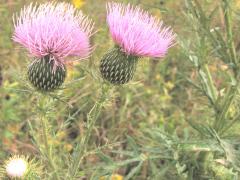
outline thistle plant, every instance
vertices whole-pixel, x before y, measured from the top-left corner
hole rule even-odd
[[[52,172],[49,178],[57,180],[61,178],[59,174],[59,169],[56,164],[55,151],[49,141],[50,133],[49,113],[52,109],[53,104],[53,100],[56,96],[51,92],[58,89],[63,83],[66,77],[68,63],[74,60],[81,60],[89,57],[92,50],[89,37],[92,35],[93,25],[92,21],[81,12],[76,10],[73,5],[65,3],[46,3],[42,4],[31,4],[22,9],[19,16],[14,16],[14,22],[15,28],[13,36],[13,40],[22,46],[27,49],[29,55],[32,61],[29,66],[27,75],[28,79],[34,87],[39,92],[37,100],[36,110],[41,128],[40,138],[37,134],[36,130],[29,120],[29,127],[31,130],[31,134],[43,158],[46,160],[47,166]]]
[[[206,1],[194,0],[185,0],[184,12],[180,18],[177,53],[170,56],[169,62],[177,60],[173,67],[167,63],[162,67],[171,74],[175,68],[176,87],[167,89],[168,99],[169,106],[162,100],[158,101],[162,96],[158,88],[164,86],[164,83],[154,83],[160,79],[154,79],[152,84],[142,83],[136,88],[113,87],[101,82],[93,81],[96,87],[91,95],[92,84],[85,81],[77,87],[87,86],[75,92],[66,91],[57,91],[62,85],[67,75],[68,63],[75,59],[79,60],[89,57],[92,51],[89,39],[93,30],[93,22],[68,3],[58,3],[32,4],[24,8],[14,19],[15,26],[13,40],[19,44],[27,50],[31,61],[28,68],[27,77],[37,91],[31,92],[34,105],[34,116],[27,119],[30,137],[37,149],[39,159],[44,162],[44,170],[43,176],[36,160],[20,156],[15,156],[10,159],[0,168],[1,178],[32,179],[51,179],[55,180],[66,179],[162,179],[192,179],[235,180],[239,179],[240,168],[239,137],[239,94],[240,60],[236,45],[238,33],[234,31],[238,24],[233,22],[235,14],[231,0]],[[125,84],[133,78],[138,63],[142,57],[157,58],[164,58],[167,54],[169,49],[176,44],[176,36],[171,27],[167,27],[159,20],[138,6],[111,2],[107,4],[107,21],[110,33],[115,45],[102,58],[100,64],[101,76],[107,81],[115,85]],[[111,88],[119,88],[120,100],[116,99],[116,109],[106,108],[105,114],[100,115],[106,103],[112,96]],[[61,142],[57,149],[53,142],[60,131],[67,134],[65,138],[70,141],[71,150],[66,153],[62,148],[66,142]],[[68,135],[68,125],[73,122],[80,125],[74,127],[81,134],[71,139]],[[150,78],[155,78],[156,74],[165,81],[165,77],[161,72],[158,65]],[[185,110],[185,102],[182,95],[189,96],[192,106],[186,105],[189,110]],[[182,64],[190,65],[191,69],[181,72]],[[95,73],[94,66],[87,66],[86,72]],[[65,102],[72,92],[74,103]],[[81,6],[83,1],[73,1],[76,8]],[[117,140],[117,146],[113,146],[108,140]],[[103,142],[95,143],[95,132],[98,140],[102,138]],[[147,90],[155,87],[154,92],[144,94]],[[94,130],[98,120],[101,128]],[[60,108],[59,102],[64,103],[64,107]],[[195,95],[200,101],[192,100]],[[68,95],[62,99],[63,92]],[[72,105],[78,110],[71,110]],[[80,66],[81,72],[86,70]],[[179,93],[178,89],[186,91]],[[172,82],[170,86],[175,86]],[[93,145],[96,149],[92,150]]]
[[[126,5],[119,3],[112,3],[107,3],[107,21],[112,38],[115,43],[115,47],[114,47],[102,57],[100,65],[100,71],[103,78],[113,84],[119,85],[124,84],[128,82],[132,79],[135,72],[138,60],[142,57],[147,57],[162,58],[166,55],[167,51],[170,47],[174,45],[174,40],[176,36],[170,27],[164,27],[163,22],[152,16],[147,12],[143,10],[139,7],[135,7],[130,4]]]
[[[31,62],[28,68],[28,79],[37,90],[44,91],[52,91],[60,87],[63,83],[65,79],[67,70],[66,65],[70,60],[70,57],[77,57],[80,59],[86,58],[90,55],[91,49],[89,38],[92,35],[93,25],[92,21],[81,12],[76,10],[72,5],[64,3],[47,3],[39,5],[37,4],[32,4],[22,9],[19,15],[14,17],[14,22],[15,28],[13,36],[13,40],[26,48],[31,58]]]
[[[191,32],[191,39],[181,38],[178,41],[182,48],[182,52],[184,56],[183,60],[188,59],[192,66],[192,71],[194,74],[194,81],[189,74],[181,74],[185,79],[201,96],[203,102],[199,116],[193,117],[188,113],[185,118],[189,126],[194,129],[196,134],[179,137],[171,134],[160,128],[151,129],[143,135],[146,137],[135,138],[143,145],[138,151],[149,155],[148,160],[155,165],[152,167],[157,167],[159,162],[155,159],[160,159],[167,162],[168,172],[172,174],[171,177],[178,179],[215,179],[226,180],[239,179],[239,172],[240,166],[239,155],[239,134],[238,130],[239,126],[239,94],[239,55],[237,54],[234,36],[234,25],[233,21],[234,13],[233,9],[234,3],[230,0],[220,0],[215,2],[210,8],[206,1],[192,0],[186,0],[184,16],[190,31],[186,30],[186,33]],[[224,67],[224,70],[216,68],[221,76],[221,87],[217,82],[218,77],[215,72],[211,71],[211,67],[217,66]],[[155,178],[160,179],[167,176],[167,173],[163,175],[159,173]],[[153,141],[153,145],[145,146],[146,142]],[[222,26],[216,25],[216,22],[222,22]],[[193,105],[193,111],[197,111]],[[172,162],[175,167],[170,166]],[[158,147],[158,152],[154,150]],[[139,164],[143,161],[139,160]]]
[[[182,40],[182,46],[186,55],[193,64],[197,73],[199,81],[199,84],[190,80],[188,81],[195,87],[207,98],[209,106],[213,112],[213,116],[208,118],[212,121],[203,124],[194,122],[195,121],[188,120],[189,124],[200,133],[203,140],[208,142],[209,138],[213,138],[220,148],[222,153],[220,157],[232,165],[234,171],[238,171],[240,166],[238,156],[236,150],[230,142],[234,140],[237,137],[231,137],[234,139],[224,139],[231,134],[229,131],[236,123],[239,118],[239,113],[235,111],[237,113],[230,113],[231,109],[235,109],[238,99],[239,77],[239,58],[236,52],[236,47],[234,42],[233,29],[233,9],[231,8],[233,4],[231,0],[220,0],[218,1],[215,9],[209,14],[206,13],[203,4],[202,6],[198,0],[190,1],[186,1],[186,6],[188,10],[186,16],[188,20],[192,23],[192,27],[196,33],[195,36],[196,40],[193,47],[195,49],[188,51],[191,49],[186,41]],[[217,153],[209,147],[209,151],[203,151],[199,153],[199,157],[200,167],[199,176],[203,176],[207,174],[216,173],[217,168],[213,165],[216,160],[213,158],[220,154]],[[225,72],[230,79],[223,91],[217,86],[212,74],[209,69],[210,65],[216,58],[219,64],[228,66]],[[214,27],[211,24],[214,18],[216,18],[219,12],[223,14],[223,24],[224,28]],[[232,156],[236,158],[230,158],[229,156]],[[217,9],[221,9],[218,12]],[[224,177],[227,174],[223,174]],[[223,168],[225,168],[223,163]]]
[[[113,163],[113,158],[109,156],[98,155],[106,162],[105,166],[99,167],[99,171],[110,174],[122,166],[130,167],[127,179],[136,179],[143,174],[142,172],[147,169],[146,179],[197,179],[235,180],[239,179],[240,166],[239,139],[239,74],[240,70],[239,63],[240,59],[237,51],[239,47],[234,43],[238,42],[238,23],[234,23],[234,20],[238,19],[239,15],[234,11],[235,1],[227,0],[210,1],[190,0],[186,0],[183,14],[185,26],[183,34],[179,33],[180,54],[177,55],[177,60],[181,59],[184,64],[190,63],[192,70],[185,72],[178,72],[181,79],[185,79],[186,86],[185,90],[192,95],[192,87],[195,96],[201,100],[198,103],[196,99],[190,98],[191,106],[184,116],[188,126],[184,124],[184,130],[176,126],[176,131],[170,132],[161,124],[159,128],[148,128],[142,133],[134,134],[134,138],[128,138],[126,144],[130,144],[130,148],[126,150],[118,151],[119,156],[125,156],[124,160]],[[180,119],[179,114],[176,120]],[[182,96],[179,100],[183,101]],[[190,38],[186,38],[187,34]]]

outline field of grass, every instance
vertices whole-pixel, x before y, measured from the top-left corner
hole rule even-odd
[[[119,86],[105,84],[99,71],[100,60],[105,53],[114,46],[106,21],[106,0],[85,0],[79,9],[95,22],[95,33],[91,38],[91,42],[94,47],[94,51],[88,59],[72,63],[67,65],[67,77],[62,87],[53,93],[45,94],[36,91],[27,80],[27,69],[31,58],[25,50],[12,41],[12,36],[14,29],[12,18],[22,8],[32,2],[44,3],[48,0],[0,0],[0,178],[8,179],[4,168],[7,160],[14,155],[22,155],[31,159],[37,164],[35,170],[37,175],[28,179],[66,179],[127,180],[174,180],[185,179],[200,180],[204,179],[223,180],[237,180],[240,169],[240,138],[239,127],[240,113],[238,83],[240,76],[239,39],[240,5],[237,0],[118,0],[117,2],[129,3],[140,6],[151,14],[164,21],[165,25],[172,27],[177,36],[175,46],[170,49],[166,57],[159,59],[143,58],[139,60],[134,78],[129,83]]]

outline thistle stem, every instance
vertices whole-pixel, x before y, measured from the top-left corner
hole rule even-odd
[[[217,99],[217,91],[215,85],[214,85],[212,77],[207,64],[204,64],[203,67],[203,71],[205,72],[208,83],[207,84],[207,88],[208,86],[210,93],[211,91],[211,96],[213,105],[215,105],[215,103]]]
[[[52,157],[51,151],[48,140],[48,131],[46,113],[45,107],[44,110],[42,106],[45,105],[46,101],[45,102],[46,98],[45,100],[46,97],[42,97],[42,100],[39,101],[42,101],[38,104],[40,104],[41,116],[40,120],[42,131],[43,141],[45,150],[44,148],[45,157],[46,156],[51,168],[53,172],[54,179],[59,180],[60,180],[60,178],[57,173],[55,164]]]
[[[224,12],[225,23],[227,34],[227,38],[228,42],[231,61],[232,62],[234,66],[233,67],[234,77],[237,82],[233,82],[228,92],[227,93],[225,98],[223,102],[222,110],[216,117],[216,119],[214,123],[214,127],[216,130],[218,132],[223,131],[222,130],[225,125],[224,121],[226,117],[226,115],[237,93],[238,87],[238,73],[239,71],[237,59],[235,45],[233,40],[232,25],[232,20],[230,7],[229,2],[230,4],[229,0],[222,0],[223,2],[222,8]]]
[[[236,85],[232,85],[227,93],[225,98],[223,102],[223,105],[222,110],[216,117],[216,119],[214,123],[214,129],[218,132],[220,132],[225,125],[224,121],[226,117],[226,115],[233,101],[236,94],[238,88],[238,84]]]
[[[46,118],[44,117],[41,118],[41,123],[43,138],[45,149],[46,153],[45,151],[45,154],[53,171],[54,177],[54,179],[59,180],[60,180],[60,179],[56,171],[56,168],[54,162],[52,158],[50,147],[48,141],[48,134]]]
[[[235,65],[234,70],[235,74],[236,73],[238,64],[237,61],[236,51],[235,46],[233,39],[232,26],[232,20],[231,11],[229,5],[229,0],[223,0],[223,4],[222,8],[223,7],[225,22],[226,29],[227,33],[227,36],[229,47],[231,58],[231,62]]]
[[[206,152],[204,151],[200,153],[199,157],[200,173],[202,174],[206,174],[208,173],[209,163],[210,165],[209,161],[210,162],[213,155],[212,152]]]
[[[80,144],[77,145],[75,152],[73,156],[73,161],[70,167],[69,172],[71,179],[74,179],[76,175],[83,158],[87,148],[91,135],[92,132],[97,119],[107,98],[109,87],[104,87],[104,84],[102,88],[101,96],[99,99],[92,108],[88,114],[87,119],[87,130],[86,134],[81,140]]]

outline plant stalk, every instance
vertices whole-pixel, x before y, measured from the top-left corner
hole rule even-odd
[[[237,93],[238,87],[238,75],[239,71],[236,53],[235,45],[233,40],[232,25],[232,19],[230,7],[229,0],[222,0],[223,4],[222,3],[222,8],[224,12],[225,23],[227,34],[227,43],[228,43],[231,60],[234,66],[233,67],[234,77],[236,82],[233,82],[231,86],[229,91],[228,91],[224,100],[222,104],[223,105],[222,108],[221,112],[217,115],[214,123],[214,127],[217,132],[221,132],[222,130],[225,125],[224,121],[226,117],[226,115]]]
[[[108,94],[109,87],[104,87],[104,84],[102,88],[101,96],[99,99],[92,108],[88,114],[87,119],[87,130],[86,134],[81,140],[80,144],[77,145],[75,152],[73,156],[73,161],[71,165],[70,164],[69,174],[71,179],[74,179],[76,176],[78,170],[88,146],[89,141],[95,124],[100,113],[107,98]]]
[[[57,173],[56,168],[56,167],[52,158],[50,147],[48,141],[48,132],[47,123],[45,117],[42,117],[41,120],[41,124],[43,136],[44,145],[45,147],[45,152],[46,150],[45,154],[53,171],[54,179],[59,180],[60,180],[60,179]]]
[[[226,115],[234,99],[238,89],[238,84],[236,85],[232,85],[227,93],[225,98],[222,104],[223,104],[222,110],[221,111],[216,117],[214,124],[214,130],[215,128],[216,132],[218,132],[222,131],[222,129],[225,125],[224,121],[226,117]]]
[[[235,71],[237,71],[238,65],[235,46],[233,39],[232,26],[232,20],[231,11],[229,5],[229,0],[223,0],[223,5],[222,7],[224,12],[225,24],[227,33],[227,37],[228,41],[229,49],[231,57],[231,61],[234,65],[235,66],[234,68],[234,72],[236,73]]]
[[[53,175],[54,179],[59,180],[60,180],[60,178],[57,172],[56,166],[52,157],[51,148],[48,141],[48,130],[46,114],[47,110],[45,106],[46,106],[47,99],[46,99],[45,95],[42,96],[39,102],[41,116],[40,119],[42,134],[42,136],[45,150],[44,148],[44,153],[48,161],[53,172]]]
[[[208,86],[210,93],[211,91],[211,96],[213,105],[215,105],[215,103],[217,99],[217,91],[215,85],[214,86],[213,80],[211,75],[207,64],[204,64],[203,67],[202,66],[204,72],[205,72],[208,83],[207,84],[207,88]]]

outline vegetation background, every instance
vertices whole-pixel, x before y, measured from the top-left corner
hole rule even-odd
[[[84,161],[80,168],[79,179],[102,178],[107,179],[106,175],[117,174],[116,179],[172,179],[194,179],[198,163],[196,156],[205,148],[210,148],[200,140],[202,136],[188,122],[197,122],[197,124],[207,124],[213,116],[213,111],[209,106],[208,100],[191,82],[198,82],[196,69],[187,56],[186,50],[192,50],[182,48],[186,38],[189,42],[189,48],[194,48],[197,43],[196,33],[189,22],[187,16],[187,1],[181,0],[117,0],[121,2],[139,4],[143,8],[164,21],[167,26],[171,26],[178,35],[178,44],[172,48],[165,59],[141,59],[134,78],[129,84],[113,88],[108,95],[108,100],[99,116],[87,148],[88,150],[84,157]],[[0,0],[0,71],[2,79],[0,83],[0,165],[12,154],[25,154],[38,159],[44,166],[44,179],[51,179],[51,172],[48,176],[46,161],[39,153],[39,147],[32,135],[40,136],[39,129],[41,127],[35,107],[37,97],[31,90],[30,86],[25,77],[27,66],[29,62],[27,54],[15,44],[11,40],[13,28],[12,18],[13,14],[19,12],[22,7],[32,2],[47,2],[47,0],[36,1],[24,0]],[[68,67],[68,76],[63,89],[56,94],[60,98],[53,102],[52,109],[48,119],[49,133],[48,140],[54,152],[54,159],[59,169],[63,169],[60,176],[64,178],[67,155],[72,154],[76,144],[86,132],[86,123],[89,112],[99,96],[101,89],[101,79],[98,68],[100,60],[104,53],[114,45],[109,34],[106,22],[105,0],[86,0],[77,7],[95,21],[96,34],[92,37],[92,44],[96,46],[95,50],[90,58]],[[227,76],[228,66],[212,57],[207,57],[212,60],[207,63],[219,93],[224,93],[225,88],[228,84],[229,76]],[[234,13],[233,20],[234,41],[238,45],[239,31],[239,12],[240,2],[236,0],[232,9]],[[210,25],[225,29],[224,13],[219,10]],[[200,2],[207,14],[222,2],[213,0],[201,0]],[[195,179],[221,179],[217,171],[211,175],[201,176]],[[228,132],[228,137],[239,133],[239,126],[235,125]],[[178,150],[183,141],[187,141],[189,151]],[[237,178],[237,172],[230,166],[231,176],[225,177],[230,179]],[[234,115],[238,109],[233,107],[228,111]],[[28,126],[31,121],[32,127]]]

